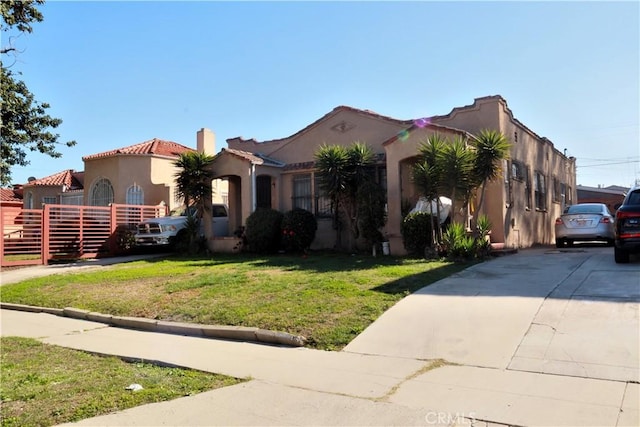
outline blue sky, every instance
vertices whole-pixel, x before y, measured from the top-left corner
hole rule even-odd
[[[176,2],[148,1],[140,2],[50,1],[41,8],[45,21],[34,26],[34,33],[19,37],[15,43],[22,51],[11,69],[19,71],[38,101],[51,103],[50,114],[65,121],[58,129],[62,141],[77,140],[75,148],[60,147],[60,160],[29,152],[30,166],[12,169],[14,183],[26,182],[28,176],[43,177],[65,169],[83,170],[82,156],[138,143],[156,137],[195,147],[195,132],[204,126],[215,131],[218,150],[226,146],[226,139],[239,136],[264,140],[289,136],[342,104],[401,119],[412,119],[449,113],[454,107],[471,104],[476,97],[501,94],[517,118],[535,132],[550,139],[558,149],[578,158],[578,185],[629,185],[640,176],[640,2]]]

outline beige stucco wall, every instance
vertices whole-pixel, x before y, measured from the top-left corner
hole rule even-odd
[[[537,244],[550,244],[555,241],[554,226],[555,218],[560,215],[563,205],[552,201],[553,189],[553,177],[557,178],[571,188],[571,199],[575,202],[576,181],[575,160],[567,157],[555,148],[552,142],[539,136],[515,119],[504,101],[498,97],[479,98],[473,105],[454,109],[449,115],[435,117],[432,122],[462,129],[477,134],[483,129],[491,129],[501,131],[512,145],[510,151],[510,161],[517,161],[529,167],[529,176],[532,206],[527,209],[526,202],[525,182],[512,180],[512,203],[508,206],[504,170],[500,179],[488,184],[484,205],[481,212],[487,215],[493,224],[492,241],[504,243],[508,247],[527,247]],[[541,171],[546,176],[547,210],[536,210],[534,188],[535,171]]]
[[[154,205],[163,202],[171,209],[178,207],[169,184],[173,182],[173,176],[176,169],[171,165],[172,159],[158,159],[151,156],[140,156],[119,155],[104,158],[85,160],[85,186],[84,205],[91,205],[91,191],[95,183],[102,178],[108,179],[113,187],[114,195],[114,203],[121,204],[126,204],[126,192],[134,184],[140,186],[144,192],[143,205]]]
[[[23,201],[25,209],[27,207],[26,205],[29,194],[33,196],[33,206],[30,208],[37,209],[41,209],[43,206],[43,199],[46,197],[52,197],[56,199],[55,205],[60,203],[60,194],[62,191],[62,186],[27,185],[24,186]]]
[[[264,143],[240,142],[228,141],[229,148],[252,152],[259,152],[289,164],[312,161],[317,150],[322,144],[337,145],[349,145],[356,141],[364,142],[370,146],[375,153],[385,152],[382,143],[397,134],[406,127],[395,122],[378,118],[352,110],[339,110],[334,114],[315,124],[303,132],[290,138]],[[344,122],[349,129],[343,132],[332,129]]]

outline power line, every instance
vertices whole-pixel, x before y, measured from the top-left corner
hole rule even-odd
[[[595,164],[583,165],[576,165],[576,168],[594,167],[603,166],[615,165],[636,163],[640,164],[640,160],[635,160],[633,161],[618,162],[606,163]]]

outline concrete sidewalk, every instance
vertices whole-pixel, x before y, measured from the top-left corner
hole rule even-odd
[[[435,284],[399,302],[341,352],[332,352],[190,337],[110,327],[103,324],[40,313],[1,310],[1,334],[33,337],[47,343],[98,353],[153,360],[252,380],[222,389],[81,421],[78,425],[126,426],[175,425],[418,425],[640,426],[638,370],[638,301],[638,263],[618,269],[608,263],[607,248],[581,251],[530,250],[484,263]],[[616,286],[607,286],[601,272],[616,268]],[[543,334],[541,327],[555,328],[554,334]],[[590,360],[583,372],[575,370]],[[433,359],[446,359],[446,363],[434,363]]]

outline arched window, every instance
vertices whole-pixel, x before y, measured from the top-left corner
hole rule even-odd
[[[25,202],[25,208],[28,209],[33,209],[33,193],[31,192],[27,192]]]
[[[114,193],[113,188],[109,180],[105,178],[101,178],[95,182],[91,189],[90,198],[90,204],[94,206],[107,206],[114,201]]]
[[[136,184],[134,184],[127,189],[126,198],[126,204],[133,205],[144,205],[144,193],[142,187]]]

